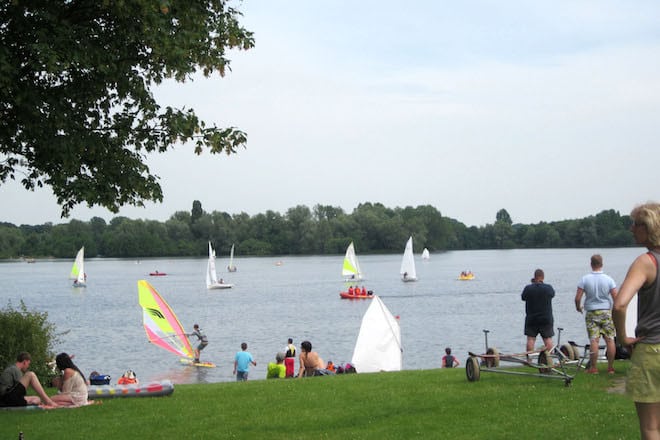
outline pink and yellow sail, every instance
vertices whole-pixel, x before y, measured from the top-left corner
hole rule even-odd
[[[187,335],[175,314],[170,307],[160,295],[153,286],[144,280],[139,280],[138,285],[139,303],[143,310],[143,324],[148,338],[150,342],[162,348],[180,356],[191,359],[194,357],[193,350]]]

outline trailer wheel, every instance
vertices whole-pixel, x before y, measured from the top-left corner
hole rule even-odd
[[[563,344],[560,348],[561,353],[564,355],[566,360],[575,360],[576,358],[573,348],[570,344]]]
[[[548,366],[546,367],[539,367],[539,372],[543,374],[546,374],[551,372],[551,368],[553,364],[551,356],[549,352],[547,351],[541,351],[538,356],[538,364]]]
[[[488,354],[495,357],[487,357],[486,360],[486,365],[488,368],[499,367],[500,365],[500,353],[498,349],[494,347],[492,347],[487,350],[486,349],[486,354]]]
[[[466,374],[467,380],[471,382],[478,381],[480,378],[480,370],[479,363],[476,357],[470,356],[466,361]]]

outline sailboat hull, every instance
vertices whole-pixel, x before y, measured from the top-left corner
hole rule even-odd
[[[224,289],[228,289],[233,287],[233,284],[218,283],[216,284],[211,284],[207,286],[207,289],[212,290]]]

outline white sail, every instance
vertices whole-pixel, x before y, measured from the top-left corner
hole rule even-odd
[[[235,272],[237,269],[233,262],[234,258],[234,244],[232,244],[230,252],[230,258],[229,263],[227,268],[228,272]]]
[[[413,249],[413,240],[412,235],[407,241],[402,260],[400,272],[403,282],[413,281],[417,280],[414,258]]]
[[[85,287],[86,283],[86,276],[84,266],[84,245],[78,252],[75,260],[73,264],[69,278],[74,280],[74,286]]]
[[[430,259],[430,254],[427,248],[424,248],[422,252],[422,259],[426,260]]]
[[[232,287],[232,284],[227,284],[221,281],[218,281],[216,270],[215,262],[216,256],[215,251],[212,246],[210,241],[208,245],[209,249],[209,255],[207,265],[206,277],[206,281],[207,289],[221,289],[228,288]]]
[[[400,371],[402,367],[402,354],[401,335],[399,323],[378,296],[374,296],[373,300],[363,317],[351,362],[356,369],[358,373],[386,371]]]
[[[363,280],[363,277],[355,251],[353,242],[351,242],[347,248],[343,263],[342,272],[342,276],[348,281],[354,281]]]

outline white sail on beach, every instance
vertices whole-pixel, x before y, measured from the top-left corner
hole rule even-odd
[[[402,260],[400,271],[402,281],[407,282],[413,281],[417,281],[416,269],[415,266],[413,248],[413,240],[412,235],[408,240],[406,244]]]
[[[216,257],[215,251],[212,246],[210,241],[208,245],[209,249],[209,255],[207,265],[206,277],[206,281],[207,289],[225,289],[230,288],[234,285],[225,283],[221,280],[219,281],[217,277],[215,261]]]
[[[355,251],[353,242],[351,242],[347,248],[343,263],[342,271],[342,275],[346,281],[356,281],[363,280],[363,274],[361,271],[357,257]]]
[[[351,363],[355,366],[358,373],[362,373],[386,371],[400,371],[402,367],[402,353],[401,334],[399,322],[391,313],[380,298],[376,295],[363,317],[361,326],[355,346]]]
[[[80,248],[77,254],[71,270],[70,276],[69,278],[74,280],[74,287],[86,287],[86,277],[84,265],[84,246]]]

